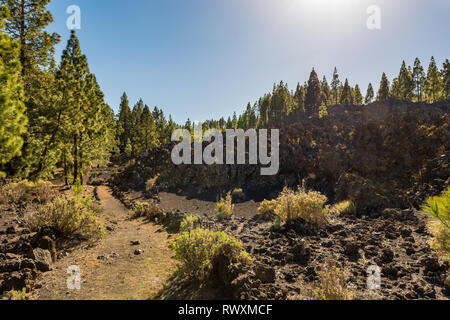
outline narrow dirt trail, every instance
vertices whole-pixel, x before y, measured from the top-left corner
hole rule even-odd
[[[57,261],[53,266],[53,270],[41,275],[38,281],[42,287],[38,290],[39,298],[43,300],[135,300],[152,299],[176,269],[176,261],[172,259],[173,253],[169,247],[170,243],[170,236],[158,226],[147,222],[143,219],[130,219],[128,211],[119,200],[113,197],[109,188],[105,186],[99,186],[96,191],[101,204],[102,210],[100,217],[105,226],[110,226],[110,230],[102,240],[90,247],[77,249]],[[68,277],[67,268],[73,265],[79,266],[81,273],[81,290],[68,290],[66,282]],[[135,251],[140,249],[144,252],[136,256]],[[139,245],[131,245],[135,241],[139,241]]]

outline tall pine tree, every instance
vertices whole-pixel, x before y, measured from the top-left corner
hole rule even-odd
[[[8,9],[4,6],[0,6],[0,175],[4,175],[1,171],[2,167],[8,163],[12,158],[21,154],[21,149],[23,142],[22,135],[26,130],[27,117],[24,115],[25,107],[22,101],[23,97],[23,89],[20,80],[21,65],[19,59],[19,44],[13,40],[3,32],[4,24],[3,19],[9,15]]]
[[[389,82],[387,77],[385,73],[383,73],[382,76],[376,100],[379,101],[384,101],[389,99],[390,95]]]
[[[305,103],[305,108],[307,112],[318,110],[321,104],[322,95],[321,84],[318,78],[317,74],[313,68],[311,72],[310,77],[308,83],[308,87],[306,92]]]

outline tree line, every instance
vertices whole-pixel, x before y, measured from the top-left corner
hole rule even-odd
[[[439,101],[450,99],[450,64],[447,58],[439,70],[435,60],[432,56],[426,73],[422,66],[419,57],[415,59],[413,67],[407,66],[404,60],[398,76],[390,83],[386,74],[382,74],[377,94],[370,82],[364,96],[359,85],[351,86],[348,79],[341,81],[337,68],[335,67],[330,85],[324,75],[321,81],[313,67],[308,81],[297,85],[295,91],[289,90],[288,85],[282,81],[278,84],[274,84],[272,92],[265,95],[252,104],[249,102],[243,113],[237,116],[236,112],[226,120],[222,118],[218,120],[207,120],[203,125],[204,130],[212,128],[221,129],[256,128],[265,126],[271,122],[280,120],[285,116],[293,112],[318,112],[320,117],[327,114],[327,107],[334,105],[345,105],[364,106],[376,101],[383,101],[393,98],[409,101],[433,103]],[[189,118],[183,128],[192,128],[192,124]]]
[[[93,166],[106,164],[113,154],[133,157],[170,142],[173,130],[182,127],[193,131],[193,123],[188,119],[184,125],[178,125],[157,106],[152,109],[141,100],[131,107],[126,92],[122,95],[118,116],[105,102],[104,96],[94,74],[90,71],[87,58],[82,52],[76,33],[72,31],[58,66],[55,60],[55,45],[60,42],[60,35],[46,32],[46,27],[53,22],[52,13],[46,8],[51,0],[0,0],[0,174],[33,180],[51,178],[57,168],[62,168],[66,184],[75,183],[79,178],[82,182],[86,172]],[[325,76],[320,81],[315,69],[312,70],[308,81],[297,85],[296,90],[290,90],[286,83],[274,84],[272,92],[264,95],[253,104],[248,103],[243,113],[239,115],[235,112],[232,117],[208,120],[203,123],[203,130],[214,128],[220,129],[257,128],[279,120],[293,112],[318,113],[320,117],[327,116],[327,107],[335,104],[363,106],[372,102],[396,98],[410,101],[431,103],[450,98],[450,66],[448,58],[440,69],[432,56],[427,71],[423,68],[418,57],[412,67],[403,62],[398,75],[391,83],[383,72],[377,94],[370,83],[364,96],[358,84],[352,86],[348,80],[342,81],[335,67],[330,85]]]

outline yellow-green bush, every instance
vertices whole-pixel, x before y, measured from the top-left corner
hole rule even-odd
[[[184,218],[180,224],[180,232],[189,232],[193,230],[198,226],[199,222],[199,218],[196,216],[188,216]]]
[[[312,300],[353,300],[355,295],[353,291],[347,288],[347,278],[344,272],[338,267],[334,265],[329,265],[325,268],[317,272],[318,274],[319,280],[315,283],[315,287],[312,294]]]
[[[55,231],[60,237],[71,238],[78,237],[86,239],[92,239],[104,236],[105,232],[104,228],[98,218],[98,214],[100,210],[98,206],[92,203],[87,206],[85,206],[73,198],[68,198],[63,196],[54,199],[39,209],[38,212],[27,217],[27,226],[33,231],[38,231],[43,227],[49,227]]]
[[[331,212],[338,215],[356,215],[356,207],[354,203],[352,201],[348,200],[335,204],[332,208],[331,206],[330,212]]]
[[[173,248],[175,252],[175,258],[182,262],[180,269],[186,274],[198,280],[202,281],[207,279],[212,271],[214,259],[220,255],[224,255],[233,263],[241,262],[244,263],[251,263],[252,259],[244,249],[242,243],[233,237],[223,232],[217,232],[198,228],[189,232],[185,232],[174,241]]]
[[[131,212],[134,217],[145,217],[151,220],[154,220],[160,213],[160,209],[158,204],[152,201],[153,202],[145,202],[136,201],[133,205]]]
[[[329,210],[325,205],[327,201],[327,197],[316,191],[308,191],[301,187],[296,191],[286,188],[285,188],[277,199],[270,201],[267,200],[263,201],[258,210],[261,213],[274,212],[281,220],[286,221],[294,220],[300,217],[308,223],[319,225],[327,223]]]
[[[429,223],[428,222],[429,229],[433,236],[431,246],[440,253],[441,253],[444,258],[450,259],[450,188],[448,188],[442,195],[428,198],[425,205],[422,206],[422,211],[427,214]]]
[[[22,288],[24,289],[17,291],[13,290],[7,293],[6,296],[3,297],[2,300],[37,300],[37,295],[26,291],[26,288]]]
[[[234,209],[234,205],[232,203],[232,196],[230,191],[224,199],[223,196],[217,204],[217,209],[216,207],[217,214],[217,218],[222,219],[229,217],[233,214]]]

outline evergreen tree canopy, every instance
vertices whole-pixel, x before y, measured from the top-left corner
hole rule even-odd
[[[380,84],[380,87],[377,96],[377,101],[384,101],[389,99],[390,95],[389,82],[385,73],[383,73],[382,76]]]
[[[321,104],[322,96],[321,84],[318,78],[317,74],[314,69],[311,72],[310,77],[308,83],[308,87],[306,92],[305,103],[305,108],[307,112],[315,110],[318,110]]]
[[[4,6],[0,6],[0,169],[14,157],[21,155],[21,148],[23,144],[23,140],[21,136],[26,130],[27,119],[24,114],[25,110],[25,106],[22,102],[23,94],[23,89],[20,82],[20,75],[21,67],[19,59],[19,44],[13,40],[3,32],[4,26],[3,19],[9,15],[8,9]]]
[[[367,91],[365,98],[365,104],[368,104],[372,102],[374,98],[374,91],[373,87],[371,83],[369,83]]]

